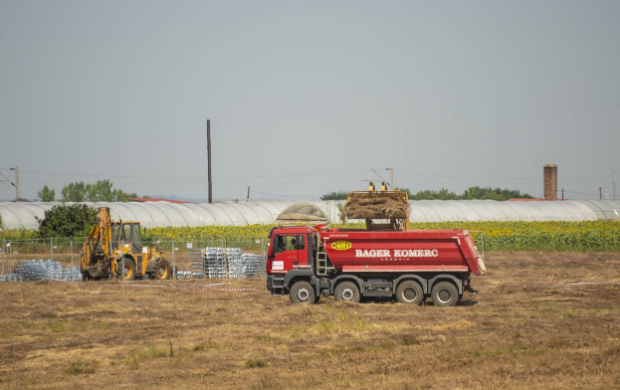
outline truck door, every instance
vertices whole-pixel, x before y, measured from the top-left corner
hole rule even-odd
[[[306,244],[304,235],[278,235],[274,241],[275,246],[276,244],[275,255],[271,264],[271,269],[272,273],[284,273],[298,266],[300,259],[307,259]]]

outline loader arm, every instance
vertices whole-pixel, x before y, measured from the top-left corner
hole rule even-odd
[[[81,259],[81,269],[83,273],[88,266],[103,259],[113,257],[111,245],[112,239],[112,232],[110,220],[110,209],[102,207],[98,212],[98,218],[97,223],[93,225],[86,240],[85,241],[82,248]]]

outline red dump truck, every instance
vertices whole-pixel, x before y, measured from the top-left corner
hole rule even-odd
[[[267,265],[267,289],[274,295],[289,294],[292,303],[316,303],[323,296],[334,295],[337,301],[359,302],[361,297],[395,297],[400,303],[419,304],[430,295],[436,306],[452,306],[457,304],[465,291],[475,294],[471,286],[471,275],[481,275],[486,272],[484,262],[467,230],[420,230],[380,231],[327,228],[324,224],[312,227],[305,226],[274,228],[270,234],[270,244]]]

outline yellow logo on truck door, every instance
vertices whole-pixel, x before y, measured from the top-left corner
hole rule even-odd
[[[335,241],[337,242],[332,242],[331,245],[332,249],[340,251],[342,251],[350,249],[352,247],[352,243],[347,241]]]

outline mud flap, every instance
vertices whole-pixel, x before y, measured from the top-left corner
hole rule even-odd
[[[477,295],[478,293],[477,291],[472,288],[468,283],[465,287],[464,285],[464,291],[466,291],[472,294],[473,295]]]

